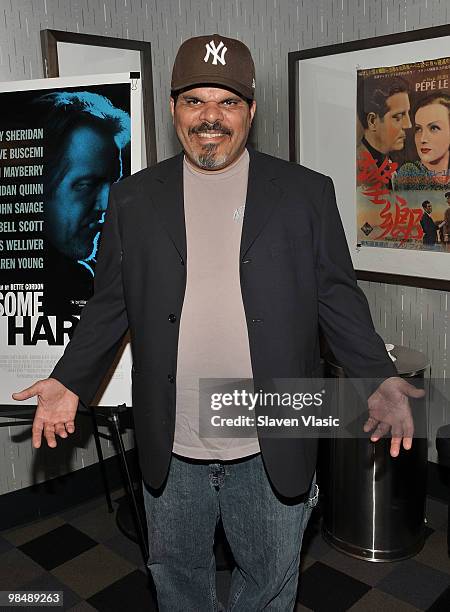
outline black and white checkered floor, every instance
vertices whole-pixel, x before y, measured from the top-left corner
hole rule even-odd
[[[80,612],[94,610],[109,612],[129,610],[133,612],[156,610],[155,599],[138,546],[122,535],[115,522],[115,515],[108,513],[104,499],[101,497],[56,516],[6,531],[0,532],[0,590],[58,590],[64,593],[64,609]],[[448,556],[446,539],[447,511],[446,505],[430,497],[427,502],[427,537],[424,549],[413,559],[390,563],[373,563],[354,559],[331,548],[322,538],[319,531],[319,513],[315,511],[305,535],[301,567],[300,585],[296,612],[310,610],[337,612],[346,610],[370,612],[427,610],[435,612],[450,610],[450,560]],[[219,571],[217,577],[219,599],[225,602],[230,574],[226,571]],[[117,491],[113,497],[115,507],[123,491]]]

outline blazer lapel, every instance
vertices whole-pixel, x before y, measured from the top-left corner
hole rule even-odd
[[[274,181],[275,177],[271,171],[271,166],[267,161],[267,157],[248,147],[250,157],[248,183],[247,194],[242,231],[240,250],[240,260],[244,258],[248,250],[260,233],[274,210],[282,195],[283,194]]]
[[[186,261],[186,237],[184,207],[183,166],[183,152],[173,158],[162,163],[157,176],[153,179],[151,191],[151,199],[163,226],[169,235],[175,247],[184,261]]]
[[[282,196],[282,192],[275,183],[276,177],[271,170],[271,166],[266,157],[249,147],[250,160],[247,193],[240,248],[240,258],[243,259],[248,250],[262,230]],[[181,153],[173,158],[162,163],[157,175],[152,180],[152,184],[149,190],[153,204],[164,227],[183,260],[186,261],[187,254],[184,209],[183,166],[184,153]]]

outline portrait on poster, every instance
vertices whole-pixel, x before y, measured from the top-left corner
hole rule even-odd
[[[450,57],[443,57],[420,62],[357,70],[356,187],[356,219],[358,244],[362,246],[431,251],[450,254],[450,181],[449,158],[450,136]]]
[[[2,280],[5,284],[41,287],[43,315],[79,315],[92,293],[98,246],[107,206],[110,186],[130,174],[130,84],[123,83],[67,88],[1,93],[3,113],[0,122],[0,169],[1,183],[0,204],[1,222],[0,240]]]

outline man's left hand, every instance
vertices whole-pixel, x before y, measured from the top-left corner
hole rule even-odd
[[[403,448],[408,451],[411,447],[414,430],[414,425],[408,398],[422,398],[426,392],[422,389],[418,389],[401,377],[390,377],[384,381],[368,399],[369,417],[363,428],[365,432],[375,429],[371,436],[371,441],[376,442],[390,431],[392,436],[391,440],[390,453],[393,458],[398,456],[403,440]]]

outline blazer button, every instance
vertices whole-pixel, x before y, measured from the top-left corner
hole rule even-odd
[[[250,259],[246,259],[242,261],[243,264],[247,264],[251,263],[252,260]]]
[[[175,381],[175,379],[173,375],[169,374],[168,375],[168,380],[170,383],[174,383]]]
[[[176,315],[172,313],[170,315],[169,313],[168,319],[171,323],[175,323],[177,319]]]

